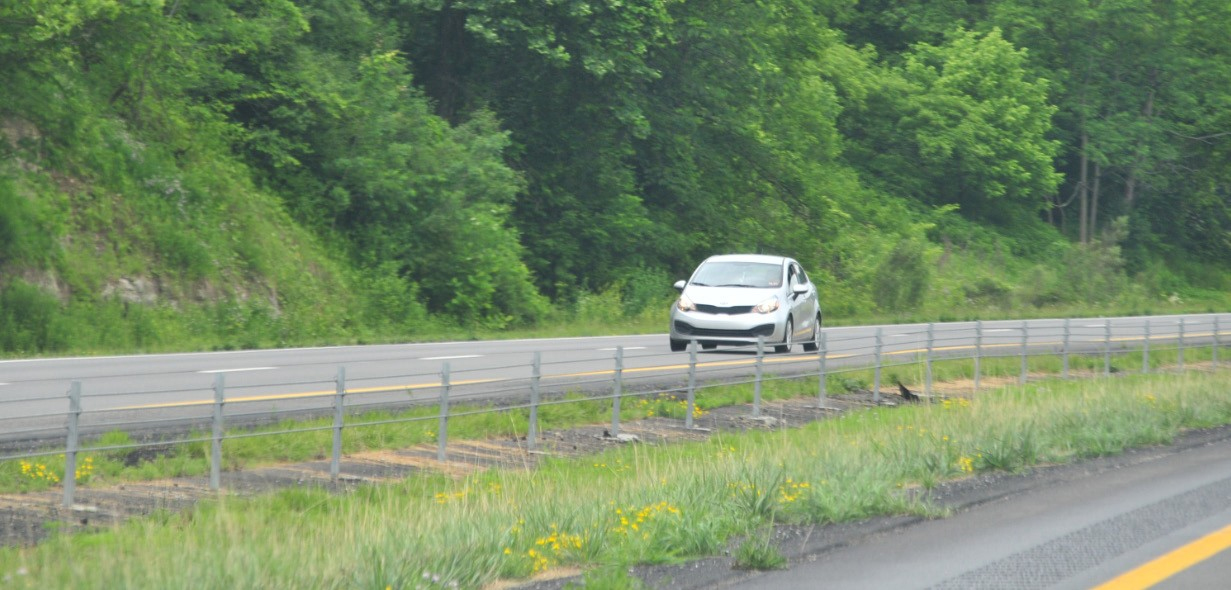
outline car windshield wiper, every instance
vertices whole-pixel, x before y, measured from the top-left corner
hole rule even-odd
[[[728,284],[715,285],[717,287],[728,287],[749,288],[756,288],[756,285],[752,285],[739,283],[732,283]]]
[[[693,286],[700,286],[704,287],[709,286],[708,284],[699,282],[691,282],[693,283],[689,283]]]

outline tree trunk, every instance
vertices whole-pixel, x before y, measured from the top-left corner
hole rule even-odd
[[[1139,143],[1136,155],[1131,167],[1128,172],[1128,176],[1125,187],[1124,199],[1126,212],[1131,212],[1136,195],[1136,172],[1145,158],[1144,153],[1145,151]],[[1146,102],[1142,109],[1142,113],[1147,121],[1152,118],[1155,90],[1152,88],[1147,94]],[[1152,80],[1156,75],[1152,75]]]
[[[1093,186],[1091,190],[1091,198],[1089,228],[1086,234],[1092,238],[1096,235],[1100,185],[1101,175],[1101,166],[1095,162],[1094,173]]]
[[[1087,186],[1089,159],[1087,153],[1088,139],[1088,133],[1085,128],[1083,116],[1081,137],[1080,176],[1078,192],[1079,202],[1079,240],[1082,245],[1088,243],[1089,194]]]

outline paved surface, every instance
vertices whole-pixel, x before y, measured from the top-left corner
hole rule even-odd
[[[1231,429],[1224,428],[1192,435],[1176,447],[1137,450],[1121,456],[1041,471],[1029,477],[1009,478],[980,490],[953,489],[954,497],[939,499],[961,507],[951,518],[870,525],[828,545],[795,552],[790,570],[736,576],[697,586],[735,589],[892,588],[896,590],[989,588],[1008,589],[1058,588],[1063,589],[1091,588],[1231,524]],[[1231,550],[1223,552],[1165,581],[1158,588],[1228,588],[1231,575]]]
[[[534,354],[541,357],[544,391],[610,390],[614,376],[616,348],[622,347],[625,387],[646,389],[675,386],[687,379],[689,353],[670,353],[665,334],[629,336],[409,344],[58,359],[0,360],[0,456],[30,440],[63,441],[70,383],[82,383],[82,429],[86,434],[118,429],[133,430],[178,420],[180,430],[209,421],[217,379],[223,378],[227,422],[274,412],[327,412],[333,401],[340,369],[344,369],[348,406],[431,403],[440,396],[444,365],[448,363],[453,396],[526,396]],[[1064,348],[1100,355],[1139,350],[1147,340],[1154,349],[1175,348],[1182,338],[1187,347],[1209,346],[1216,331],[1225,345],[1231,344],[1231,313],[1169,316],[936,323],[930,333],[926,324],[825,328],[829,369],[870,364],[879,339],[885,363],[917,360],[930,343],[936,357],[972,357],[977,346],[982,356],[1018,356],[1024,348],[1032,353],[1057,352]],[[698,379],[747,377],[754,373],[755,355],[752,349],[721,348],[698,353]],[[794,354],[765,356],[765,370],[774,374],[816,373],[818,356],[796,347]]]

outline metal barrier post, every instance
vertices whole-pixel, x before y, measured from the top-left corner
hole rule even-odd
[[[1179,322],[1178,343],[1178,364],[1179,370],[1184,371],[1184,349],[1185,327],[1185,318],[1182,317]]]
[[[537,450],[538,426],[538,408],[540,400],[541,360],[541,352],[535,352],[533,357],[532,366],[531,392],[527,441],[527,448],[531,451]]]
[[[69,402],[69,412],[67,418],[67,435],[65,459],[65,472],[63,480],[63,508],[71,508],[74,501],[76,478],[76,461],[79,443],[79,419],[81,412],[81,381],[73,381],[68,392]]]
[[[618,436],[620,431],[620,412],[622,389],[623,351],[623,346],[617,346],[615,359],[612,424],[611,431],[612,436]]]
[[[446,360],[442,365],[441,378],[440,412],[438,430],[438,445],[437,456],[438,460],[442,462],[446,461],[447,429],[449,405],[448,399],[450,388],[450,368],[449,364]]]
[[[340,474],[340,461],[342,450],[342,435],[344,420],[344,396],[346,391],[345,378],[345,370],[344,366],[339,366],[336,379],[336,392],[334,400],[334,415],[332,449],[330,472],[332,480],[336,481]]]
[[[1063,330],[1062,359],[1063,359],[1062,376],[1063,379],[1069,379],[1069,355],[1071,335],[1071,321],[1067,317],[1064,321]]]
[[[925,384],[925,394],[930,397],[932,393],[933,375],[933,359],[934,337],[934,323],[929,322],[927,329],[926,373]]]
[[[753,409],[752,416],[757,417],[761,416],[760,408],[762,396],[763,363],[764,349],[764,345],[763,336],[758,336],[756,346],[756,353],[754,391]]]
[[[1028,327],[1026,321],[1022,321],[1020,329],[1021,331],[1021,368],[1019,382],[1022,386],[1027,382],[1028,362],[1027,346],[1028,342]]]
[[[217,492],[220,488],[221,482],[221,474],[223,427],[223,408],[225,401],[225,382],[223,373],[218,373],[215,377],[214,389],[215,397],[213,409],[210,473],[210,489]]]
[[[979,387],[981,367],[981,353],[983,334],[983,326],[981,320],[976,320],[976,336],[975,345],[974,366],[973,385],[975,394],[979,391]]]
[[[819,336],[818,353],[819,364],[818,383],[818,408],[823,409],[828,405],[826,401],[827,393],[827,377],[826,373],[827,347],[826,334],[822,331]]]
[[[1214,319],[1214,332],[1212,350],[1212,367],[1217,369],[1218,363],[1218,350],[1221,345],[1220,339],[1219,316],[1215,314]]]
[[[883,333],[883,328],[878,327],[875,334],[875,364],[874,377],[873,402],[879,404],[881,400],[881,394],[880,390],[882,365]]]
[[[687,401],[685,421],[685,429],[693,429],[693,416],[695,404],[696,371],[698,342],[694,339],[690,341],[689,350],[689,373],[687,395]]]
[[[1111,320],[1107,317],[1104,324],[1105,339],[1104,340],[1104,376],[1109,377],[1111,373]]]
[[[1150,319],[1147,317],[1145,324],[1145,334],[1143,346],[1143,374],[1148,374],[1150,371],[1149,350],[1151,335],[1151,328]]]

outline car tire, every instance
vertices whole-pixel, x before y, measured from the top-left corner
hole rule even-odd
[[[703,342],[701,345],[702,349],[709,350],[716,349],[718,345],[716,343],[708,342]]]
[[[685,350],[687,346],[687,341],[684,340],[670,339],[670,350],[673,352],[681,352]]]
[[[815,352],[819,350],[820,335],[822,327],[822,318],[820,314],[818,314],[814,327],[812,337],[809,342],[805,342],[803,346],[804,351],[809,352]]]
[[[792,318],[788,318],[785,328],[784,344],[774,346],[777,353],[789,353],[793,345],[793,331],[794,327]]]

